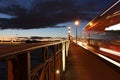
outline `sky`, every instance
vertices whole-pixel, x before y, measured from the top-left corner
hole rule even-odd
[[[51,37],[67,37],[67,27],[70,26],[71,26],[71,32],[74,37],[75,35],[75,28],[74,21],[79,19],[80,23],[78,27],[78,34],[80,37],[82,30],[82,29],[88,22],[94,18],[103,11],[116,1],[118,0],[0,0],[0,37],[1,39],[19,37],[28,37],[32,36]]]

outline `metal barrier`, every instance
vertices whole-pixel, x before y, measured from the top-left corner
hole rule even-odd
[[[65,71],[65,60],[68,55],[69,43],[68,39],[67,41],[55,42],[51,44],[41,45],[43,46],[38,46],[27,49],[20,51],[12,53],[11,53],[8,55],[4,55],[0,56],[0,62],[5,62],[7,67],[5,67],[7,71],[6,76],[7,74],[6,78],[7,77],[6,79],[11,80],[60,80],[61,78],[62,72]],[[0,79],[0,80],[4,80],[2,79]]]

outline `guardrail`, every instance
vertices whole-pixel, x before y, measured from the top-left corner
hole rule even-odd
[[[2,65],[4,68],[0,71],[0,78],[2,78],[10,80],[60,80],[61,78],[62,73],[65,71],[65,60],[68,55],[69,43],[68,39],[67,41],[55,42],[51,44],[48,44],[40,46],[33,47],[28,49],[24,49],[24,50],[11,53],[7,54],[7,55],[5,54],[0,56],[0,63],[4,63],[0,65]],[[2,76],[5,75],[5,77]],[[2,79],[0,79],[0,80],[4,80]]]

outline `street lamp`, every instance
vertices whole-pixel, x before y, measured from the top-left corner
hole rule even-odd
[[[89,31],[88,40],[88,45],[90,45],[90,34],[91,34],[89,30],[88,33]],[[91,23],[90,21],[89,26],[92,27],[93,25],[92,21]]]
[[[71,32],[71,28],[72,27],[68,26],[68,38],[70,41]]]
[[[76,45],[77,43],[77,38],[78,40],[77,36],[77,31],[78,33],[77,29],[79,24],[79,21],[77,19],[74,23],[76,27]]]

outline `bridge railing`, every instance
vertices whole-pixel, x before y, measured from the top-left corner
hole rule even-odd
[[[55,42],[51,44],[48,44],[40,46],[33,47],[28,49],[24,49],[24,50],[11,53],[3,55],[0,56],[0,63],[4,63],[3,64],[0,64],[1,65],[3,66],[3,70],[1,67],[0,77],[1,78],[0,80],[6,79],[9,80],[60,80],[61,78],[62,73],[65,71],[65,60],[68,55],[69,43],[68,39],[67,41]],[[3,76],[4,74],[4,78]],[[4,67],[3,65],[4,64]]]

